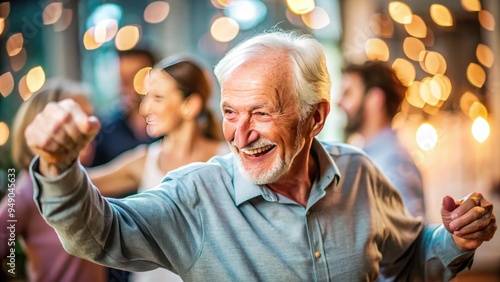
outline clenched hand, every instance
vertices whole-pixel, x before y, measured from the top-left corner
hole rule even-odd
[[[43,111],[39,113],[31,124],[26,128],[25,135],[28,145],[32,151],[40,156],[40,172],[46,176],[53,177],[58,175],[72,164],[78,157],[79,153],[85,146],[89,142],[93,139],[100,129],[100,123],[95,116],[87,116],[78,104],[74,101],[70,99],[66,99],[59,102],[52,102],[46,105]]]

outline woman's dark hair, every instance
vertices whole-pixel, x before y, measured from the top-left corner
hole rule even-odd
[[[170,75],[176,81],[178,89],[182,92],[185,98],[187,98],[194,93],[196,93],[203,99],[203,108],[198,117],[198,122],[202,130],[203,135],[209,139],[220,140],[222,139],[219,123],[211,110],[206,106],[212,94],[213,89],[211,79],[209,75],[193,58],[183,56],[181,57],[169,57],[162,60],[155,65],[155,69],[161,69]]]

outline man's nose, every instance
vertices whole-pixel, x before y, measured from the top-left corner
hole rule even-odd
[[[149,95],[146,95],[142,100],[140,103],[139,110],[139,114],[145,117],[147,116],[149,105]]]
[[[239,120],[235,133],[234,140],[235,145],[240,149],[243,148],[252,142],[258,139],[259,138],[259,134],[255,129],[255,127],[253,123],[250,118],[247,118]]]

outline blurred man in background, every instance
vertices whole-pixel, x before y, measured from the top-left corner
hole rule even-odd
[[[361,147],[381,169],[400,192],[408,209],[412,215],[425,217],[425,208],[423,190],[423,182],[421,174],[408,152],[400,142],[395,131],[391,127],[392,120],[398,111],[405,96],[405,88],[399,80],[393,70],[384,63],[370,61],[360,65],[349,64],[344,68],[342,78],[342,97],[337,104],[345,111],[347,118],[347,124],[345,129],[348,142]]]

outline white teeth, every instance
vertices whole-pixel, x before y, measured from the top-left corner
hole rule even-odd
[[[252,149],[247,149],[245,148],[241,149],[244,153],[250,155],[254,155],[260,153],[269,149],[275,145],[267,145],[265,146],[260,148]]]

